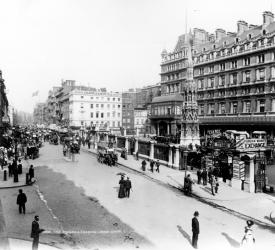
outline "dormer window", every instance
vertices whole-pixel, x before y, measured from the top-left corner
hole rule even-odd
[[[252,36],[252,34],[248,34],[248,39],[251,40]]]
[[[239,38],[236,38],[235,41],[237,44],[239,42]]]
[[[223,44],[225,47],[227,43],[226,42],[225,40],[223,43]]]
[[[266,35],[266,31],[265,28],[262,32],[263,35]]]
[[[203,48],[203,52],[207,51],[205,50],[207,49]]]
[[[213,48],[214,49],[216,49],[216,45],[214,43]]]

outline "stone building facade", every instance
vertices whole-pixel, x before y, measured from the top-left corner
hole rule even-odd
[[[244,21],[237,22],[237,33],[227,32],[221,29],[216,30],[216,39],[193,47],[194,69],[194,77],[198,90],[198,94],[197,98],[199,109],[200,130],[202,134],[206,134],[208,130],[219,129],[224,130],[231,129],[244,130],[250,133],[256,130],[266,130],[269,136],[274,136],[275,112],[275,25],[273,12],[263,12],[263,22],[260,26],[249,25]]]

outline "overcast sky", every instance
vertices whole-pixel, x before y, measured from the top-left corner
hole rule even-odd
[[[35,102],[46,100],[48,90],[55,86],[59,86],[62,79],[71,79],[83,84],[95,87],[106,87],[111,90],[121,91],[133,87],[139,87],[154,84],[160,81],[160,55],[163,47],[169,51],[173,49],[177,41],[178,36],[185,32],[185,21],[188,20],[188,28],[202,28],[210,32],[214,32],[216,28],[222,28],[228,31],[236,32],[236,24],[238,20],[244,20],[253,24],[262,24],[262,11],[272,10],[272,0],[253,1],[249,0],[233,0],[229,1],[213,0],[94,0],[0,0],[0,37],[0,65],[8,92],[9,101],[16,109],[32,112]],[[32,92],[40,91],[38,97],[32,98]]]

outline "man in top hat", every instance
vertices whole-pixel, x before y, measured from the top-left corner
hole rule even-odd
[[[39,241],[39,237],[40,233],[41,233],[45,230],[44,229],[40,229],[39,222],[38,224],[39,220],[39,216],[37,215],[35,215],[34,220],[32,223],[31,238],[33,238],[32,250],[37,250],[38,248]]]
[[[126,197],[129,198],[130,196],[130,190],[132,189],[132,185],[130,180],[128,176],[126,181],[125,179],[125,189]]]
[[[199,216],[199,212],[197,211],[195,211],[194,216],[192,219],[192,234],[193,232],[192,239],[192,246],[197,249],[198,236],[200,232],[199,227],[199,222],[197,218]]]

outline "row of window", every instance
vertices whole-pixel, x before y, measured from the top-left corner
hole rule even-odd
[[[265,91],[265,87],[263,86],[259,86],[253,89],[249,87],[243,87],[243,88],[239,90],[235,89],[231,89],[226,91],[225,90],[221,90],[217,92],[213,91],[209,91],[205,93],[198,93],[198,100],[203,99],[204,97],[208,98],[221,97],[229,97],[241,95],[254,94],[264,93]],[[273,92],[275,91],[275,85],[273,85],[270,87],[270,91]]]
[[[223,102],[215,104],[215,103],[204,104],[200,104],[199,107],[199,115],[204,115],[205,113],[205,108],[207,108],[206,113],[207,114],[214,114],[218,111],[218,114],[227,114],[225,113],[232,114],[244,113],[259,112],[265,112],[266,110],[266,100],[264,99],[260,99],[255,101],[255,107],[253,111],[252,108],[252,102],[251,100],[247,100],[240,102],[235,101],[226,103],[227,102]],[[272,104],[271,111],[275,111],[275,99],[272,99]],[[216,106],[219,110],[214,110]]]
[[[91,100],[95,100],[93,99],[97,100],[101,100],[114,101],[118,101],[118,103],[121,99],[122,98],[118,98],[112,97],[114,98],[106,97],[100,97],[96,96],[98,97],[90,97]],[[84,99],[84,96],[81,96],[81,99]]]
[[[103,107],[111,108],[111,104],[90,104],[90,108],[93,109],[94,107],[97,108],[105,108]],[[112,104],[112,108],[117,108],[115,107],[120,108],[121,108],[121,105],[120,104],[116,105],[118,104]],[[81,104],[81,108],[84,108],[84,104],[82,102]]]
[[[224,71],[228,69],[235,69],[239,67],[248,66],[249,66],[252,61],[257,64],[264,63],[269,59],[270,61],[274,61],[275,59],[275,52],[272,52],[272,54],[261,54],[253,57],[247,57],[243,59],[237,60],[235,59],[231,61],[225,62],[219,63],[221,64],[212,65],[205,67],[200,67],[196,73],[196,74],[203,75],[206,73],[212,73],[222,71]]]
[[[213,77],[205,78],[198,79],[198,89],[203,89],[214,88],[215,86],[215,79],[218,80],[217,84],[218,88],[226,85],[237,85],[238,81],[238,75],[240,80],[243,83],[249,83],[251,80],[251,70],[247,70],[242,72],[236,73],[236,72],[231,74],[225,75],[221,75],[217,77]],[[261,81],[266,79],[267,72],[267,68],[258,68],[260,69],[256,69],[256,73],[255,78],[256,81]],[[270,72],[271,78],[275,78],[275,66],[271,66],[273,67],[270,67]],[[226,82],[226,77],[228,80],[227,76],[228,78],[229,76],[229,82]]]
[[[151,110],[152,115],[181,115],[181,106],[177,105],[176,106],[168,105],[164,105],[162,106],[152,107]]]
[[[167,55],[166,59],[167,61],[179,59],[186,56],[187,54],[187,50],[182,50],[184,51],[180,51],[172,54]]]
[[[104,118],[104,114],[103,112],[94,112],[96,113],[91,112],[90,114],[91,118]],[[111,117],[111,113],[109,112],[108,111],[105,115],[108,119],[109,118]],[[116,112],[114,112],[116,111],[112,112],[112,116],[113,118],[116,117]],[[121,114],[119,113],[117,113],[117,117],[120,118]]]
[[[251,50],[252,49],[260,48],[268,44],[270,45],[275,43],[275,37],[272,38],[267,38],[259,39],[258,41],[254,42],[248,42],[242,45],[237,45],[230,48],[224,48],[219,51],[212,51],[209,53],[195,57],[194,60],[194,61],[198,63],[201,62],[208,60],[212,60],[218,58],[218,57],[234,55],[234,54]],[[213,48],[214,49],[216,49],[216,45],[214,43]],[[236,42],[239,42],[238,38],[236,38]],[[226,40],[223,45],[226,46]],[[207,51],[206,50],[204,47],[203,52]]]
[[[97,125],[101,125],[108,124],[106,125],[111,126],[111,123],[112,125],[112,127],[120,127],[120,121],[112,121],[112,123],[110,121],[96,121],[95,124],[92,120],[90,123],[91,127],[92,126],[96,124]],[[81,124],[83,127],[85,123],[87,126],[86,122],[82,121],[81,120]]]

